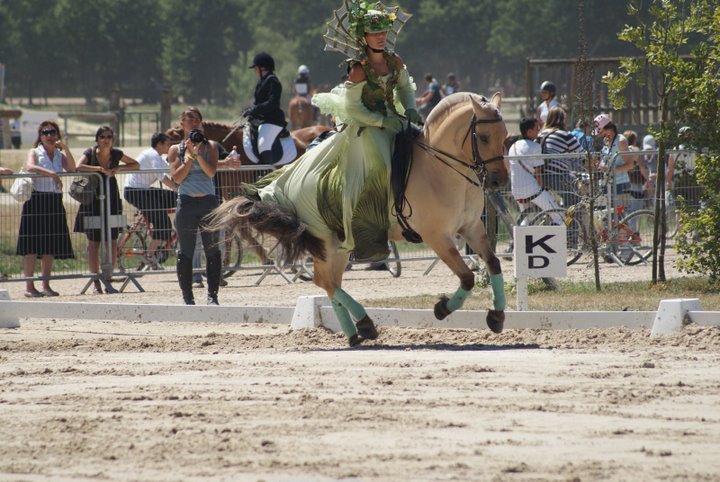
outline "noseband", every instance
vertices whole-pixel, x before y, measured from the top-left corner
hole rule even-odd
[[[489,119],[478,119],[476,114],[473,114],[468,130],[463,139],[463,146],[470,135],[473,160],[473,164],[468,164],[455,156],[432,146],[419,142],[416,143],[421,148],[430,153],[439,160],[459,174],[472,184],[478,187],[483,187],[488,174],[487,165],[490,163],[504,160],[504,156],[502,155],[487,159],[483,159],[480,153],[478,143],[477,128],[478,124],[485,124],[501,122],[503,120],[501,116]],[[479,181],[476,181],[461,172],[446,160],[439,156],[438,154],[469,168],[474,171]]]

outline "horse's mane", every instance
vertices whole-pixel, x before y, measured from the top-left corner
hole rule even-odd
[[[431,130],[441,123],[455,111],[460,108],[469,104],[471,97],[479,104],[488,104],[488,99],[481,95],[469,92],[458,92],[445,97],[435,106],[427,118],[425,124],[425,129]]]

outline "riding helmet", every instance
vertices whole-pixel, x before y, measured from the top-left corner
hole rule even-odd
[[[255,55],[252,65],[248,68],[253,68],[258,67],[263,68],[269,71],[275,71],[275,65],[273,57],[269,54],[265,52],[262,52]]]
[[[549,81],[545,81],[541,84],[540,89],[542,91],[547,91],[554,94],[556,93],[556,88],[555,84]]]
[[[310,72],[309,68],[306,65],[302,64],[304,65],[300,65],[298,69],[298,74],[301,75],[306,75],[310,73]]]

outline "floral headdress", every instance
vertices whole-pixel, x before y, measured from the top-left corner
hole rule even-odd
[[[366,45],[364,37],[364,33],[383,32],[388,31],[386,45],[388,50],[393,50],[399,33],[403,26],[412,15],[401,11],[399,6],[388,7],[380,2],[371,2],[364,0],[343,0],[342,6],[334,11],[333,18],[327,22],[328,29],[324,36],[325,44],[324,50],[339,52],[347,56],[356,57],[363,53]]]

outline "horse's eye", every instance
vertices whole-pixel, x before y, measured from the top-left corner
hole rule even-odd
[[[483,134],[482,134],[478,136],[479,140],[484,144],[488,144],[489,142],[489,138],[487,135]]]

